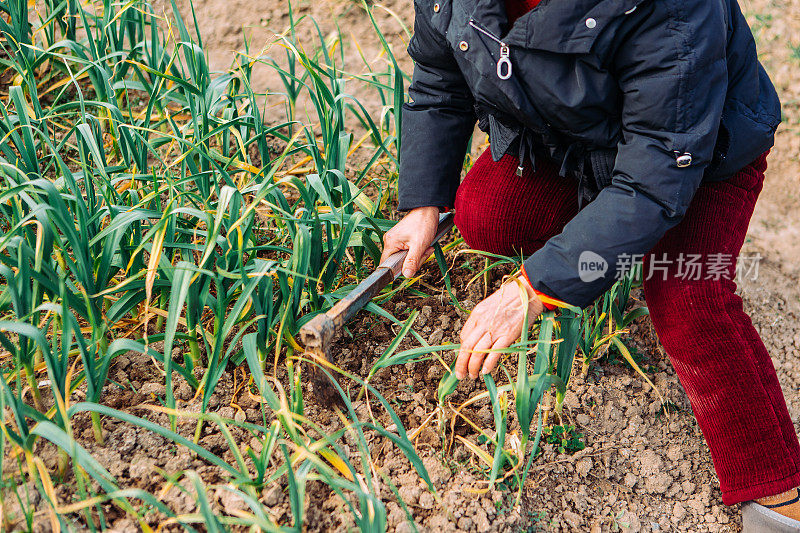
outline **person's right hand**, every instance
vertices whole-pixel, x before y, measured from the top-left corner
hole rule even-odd
[[[408,254],[402,267],[402,274],[407,278],[412,277],[423,263],[434,251],[430,245],[437,232],[439,220],[439,207],[420,207],[412,210],[392,228],[383,235],[384,248],[381,258],[381,263],[394,253],[403,250],[408,250]]]

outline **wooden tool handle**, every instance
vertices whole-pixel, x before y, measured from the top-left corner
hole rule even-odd
[[[399,276],[408,251],[402,250],[391,255],[377,267],[375,271],[325,313],[318,315],[300,329],[301,341],[310,349],[324,350],[339,328],[351,318],[365,305],[383,289]],[[437,242],[452,229],[454,222],[454,213],[445,213],[440,215],[438,228],[431,245]]]

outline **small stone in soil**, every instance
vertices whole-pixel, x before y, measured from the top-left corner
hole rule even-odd
[[[408,521],[404,521],[397,525],[395,529],[395,533],[411,533],[416,530],[415,529]]]
[[[676,502],[673,508],[672,515],[672,522],[680,522],[684,518],[686,514],[686,510],[684,506],[680,502]]]
[[[574,530],[578,530],[582,524],[583,520],[579,515],[573,512],[567,510],[563,512],[563,516],[565,520]]]
[[[163,396],[165,393],[165,385],[161,383],[153,382],[148,382],[142,386],[142,388],[138,391],[142,394],[147,395]]]
[[[593,465],[592,459],[589,457],[585,457],[579,460],[578,460],[575,466],[575,470],[583,477],[587,476]]]
[[[281,486],[275,485],[265,490],[264,495],[263,503],[268,507],[273,507],[277,505],[281,499],[282,493]]]
[[[141,454],[137,454],[132,459],[129,466],[129,476],[134,479],[146,479],[153,473],[155,464],[153,460]]]
[[[435,499],[431,493],[425,490],[419,497],[419,506],[424,509],[432,509],[435,503]]]
[[[461,517],[458,521],[457,525],[459,529],[466,531],[470,531],[472,528],[473,523],[471,519],[468,517]]]
[[[420,495],[421,491],[419,487],[415,485],[412,486],[408,485],[404,485],[399,488],[398,492],[403,501],[408,505],[415,505]]]
[[[191,399],[193,395],[191,387],[187,383],[183,382],[178,385],[175,391],[175,397],[180,400],[187,401]]]

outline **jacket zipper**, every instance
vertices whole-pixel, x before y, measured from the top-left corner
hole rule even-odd
[[[468,24],[478,31],[482,33],[500,45],[500,58],[497,63],[497,75],[499,79],[506,80],[511,77],[513,68],[510,58],[510,50],[507,44],[490,32],[476,23],[471,17]],[[517,176],[521,177],[524,172],[524,166],[526,153],[526,134],[524,126],[519,138],[519,162],[516,171]]]
[[[519,140],[519,161],[516,173],[518,177],[522,177],[524,172],[524,168],[525,158],[527,154],[527,142],[526,131],[523,125],[520,135]]]
[[[500,45],[500,58],[497,62],[497,75],[499,79],[506,80],[510,78],[512,74],[512,64],[510,58],[510,50],[508,45],[489,31],[483,28],[474,21],[474,19],[470,18],[469,25],[478,31],[482,33],[496,42]]]

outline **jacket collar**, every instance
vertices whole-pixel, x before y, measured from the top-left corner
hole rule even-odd
[[[473,3],[472,18],[498,36],[508,32],[503,39],[509,45],[562,53],[585,53],[589,51],[596,38],[610,21],[634,9],[645,0],[543,0],[539,5],[516,21],[510,31],[506,28],[507,18],[503,0],[465,0],[466,4]]]

